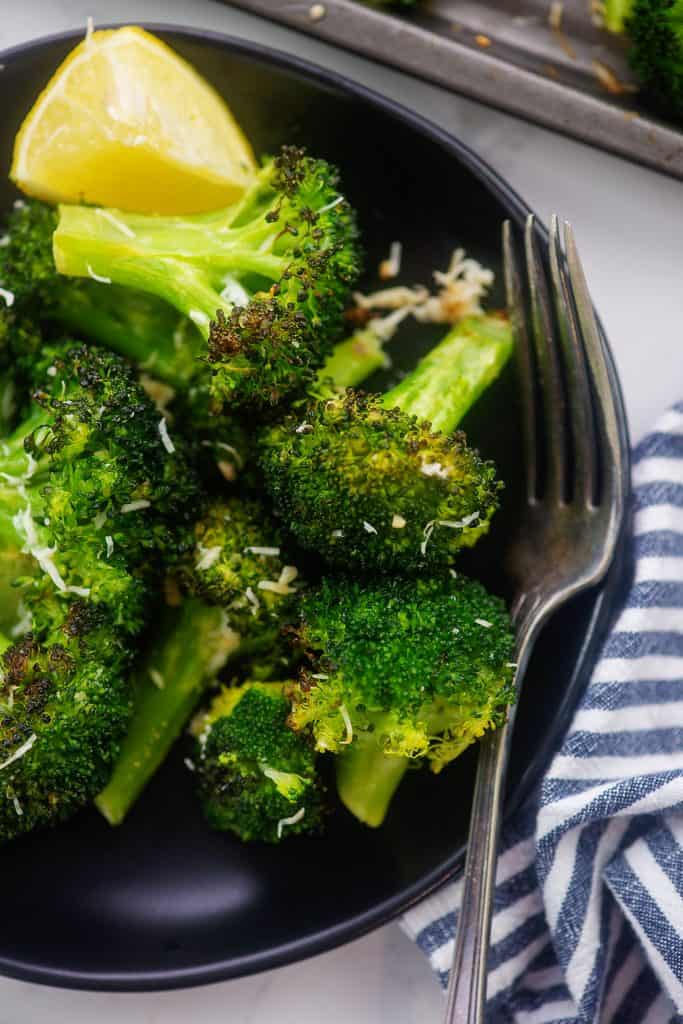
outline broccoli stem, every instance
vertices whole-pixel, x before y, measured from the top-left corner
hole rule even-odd
[[[336,345],[317,375],[317,387],[323,394],[357,386],[362,383],[374,372],[387,366],[388,359],[384,351],[385,340],[370,327],[359,331]]]
[[[0,633],[0,656],[12,645],[12,641],[7,638],[3,633]]]
[[[383,401],[387,408],[397,407],[407,414],[416,416],[419,420],[431,422],[433,430],[449,434],[455,429],[468,410],[499,374],[512,352],[513,340],[509,321],[502,315],[487,315],[465,319],[457,324],[438,345],[427,354],[407,377],[385,395]]]
[[[29,479],[34,465],[24,446],[26,439],[46,425],[47,418],[45,413],[40,407],[35,406],[29,415],[10,436],[0,441],[0,486],[8,492],[7,498],[12,488]]]
[[[15,584],[20,577],[30,575],[34,568],[35,564],[29,556],[21,552],[21,547],[6,544],[7,539],[2,531],[2,521],[0,518],[0,629],[11,631],[18,625],[21,615],[22,595],[20,589]]]
[[[623,33],[626,19],[630,16],[633,4],[633,0],[606,0],[604,14],[604,19],[605,27],[610,31],[619,34]]]
[[[384,754],[374,738],[374,733],[367,737],[361,736],[352,743],[347,751],[338,756],[336,770],[337,791],[343,804],[359,820],[372,827],[379,827],[383,822],[392,799],[409,765],[408,758]]]
[[[129,729],[122,743],[116,765],[109,782],[95,800],[97,807],[111,825],[120,824],[177,739],[206,687],[240,646],[240,636],[226,625],[225,614],[219,607],[207,605],[197,599],[188,599],[178,608],[168,609],[148,651],[144,655],[134,677],[133,713]]]
[[[206,341],[209,337],[210,325],[220,308],[228,315],[235,305],[222,296],[223,277],[232,273],[257,275],[271,282],[279,281],[287,266],[287,258],[268,251],[279,235],[264,215],[244,228],[230,226],[235,210],[217,211],[212,218],[188,219],[132,215],[116,211],[102,211],[82,206],[60,206],[59,226],[54,236],[54,257],[57,270],[66,276],[88,278],[149,292],[174,306],[193,321]]]
[[[181,316],[171,305],[143,292],[123,287],[82,280],[74,283],[66,282],[60,291],[58,304],[50,315],[78,335],[93,338],[132,361],[175,388],[185,389],[200,367],[198,360],[201,336],[192,323]]]

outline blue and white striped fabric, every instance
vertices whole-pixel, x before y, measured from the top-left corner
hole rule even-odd
[[[537,793],[505,833],[498,866],[486,1019],[497,1024],[660,1024],[683,1020],[683,406],[682,402],[667,413],[634,453],[635,577],[625,605],[606,643],[567,735]],[[428,957],[444,986],[447,981],[461,891],[461,882],[446,887],[403,917],[403,927]]]

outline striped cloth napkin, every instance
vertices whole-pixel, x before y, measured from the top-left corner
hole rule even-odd
[[[683,1020],[683,406],[682,402],[669,411],[633,453],[635,577],[625,605],[606,642],[570,728],[537,792],[504,832],[498,865],[489,976],[487,1021],[497,1024],[659,1024]],[[462,884],[456,881],[406,914],[401,925],[427,956],[444,987],[447,983]]]

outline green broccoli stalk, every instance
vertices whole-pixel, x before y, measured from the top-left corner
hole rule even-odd
[[[451,563],[459,548],[472,545],[487,529],[498,506],[500,487],[493,464],[482,460],[467,444],[463,433],[452,433],[466,411],[501,370],[512,350],[512,335],[506,317],[492,315],[467,319],[455,326],[400,384],[383,396],[368,397],[351,391],[320,401],[311,400],[302,410],[265,429],[259,437],[260,461],[274,506],[302,547],[319,552],[331,565],[375,570],[408,572]]]
[[[199,794],[206,819],[214,829],[232,831],[244,841],[257,840],[275,843],[286,837],[314,832],[320,828],[324,804],[322,786],[316,774],[315,753],[311,744],[288,728],[287,723],[290,707],[280,682],[259,683],[250,681],[241,686],[225,689],[215,697],[207,712],[196,717],[192,730],[197,739],[195,760]]]
[[[3,637],[0,661],[0,841],[11,839],[34,828],[64,820],[96,794],[110,771],[131,709],[126,673],[129,657],[124,642],[101,610],[79,598],[59,606],[63,619],[42,635],[30,634],[10,646]]]
[[[616,33],[626,33],[630,40],[629,62],[644,89],[662,109],[678,119],[683,118],[683,0],[606,0],[605,11],[605,24],[608,29]]]
[[[506,705],[513,699],[511,656],[514,642],[503,601],[488,594],[481,584],[448,574],[444,577],[408,579],[389,578],[368,584],[345,578],[325,578],[319,588],[303,596],[298,637],[310,665],[286,692],[293,704],[289,722],[294,729],[312,735],[317,749],[339,755],[337,779],[341,800],[356,817],[372,827],[382,823],[396,788],[409,764],[427,763],[432,771],[438,772],[485,732],[504,721]]]
[[[228,658],[238,650],[241,637],[229,626],[224,610],[188,598],[180,607],[167,609],[158,624],[151,643],[134,673],[132,682],[133,714],[110,778],[95,800],[96,806],[111,824],[120,824],[148,781],[160,766],[194,710],[208,681],[213,680]]]
[[[218,674],[229,659],[273,651],[279,643],[280,629],[291,621],[295,613],[297,570],[281,560],[279,532],[257,501],[235,498],[214,502],[195,525],[194,543],[181,568],[181,578],[191,596],[178,607],[170,609],[156,630],[136,670],[133,720],[110,780],[95,803],[112,825],[120,823],[169,751],[206,689],[216,683]]]
[[[202,345],[201,335],[195,326],[168,303],[146,292],[88,279],[68,278],[56,272],[53,254],[53,236],[58,220],[56,210],[42,202],[21,200],[15,205],[9,216],[0,252],[0,286],[10,306],[0,306],[0,349],[6,348],[20,368],[29,368],[43,341],[33,325],[34,319],[58,324],[76,335],[106,346],[154,373],[157,378],[178,389],[186,389],[203,368],[199,361]]]
[[[303,150],[286,146],[275,159],[267,161],[241,200],[229,208],[207,214],[177,217],[147,216],[82,206],[61,206],[53,243],[55,265],[60,273],[123,286],[151,294],[165,301],[194,323],[205,342],[204,355],[211,372],[210,391],[219,404],[269,406],[308,383],[341,328],[343,310],[359,268],[356,224],[349,204],[339,192],[336,170],[323,161],[307,157]],[[135,361],[143,363],[147,354],[140,351]]]

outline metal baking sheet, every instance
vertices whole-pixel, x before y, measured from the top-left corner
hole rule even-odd
[[[231,0],[239,6],[436,83],[679,178],[683,178],[683,134],[673,125],[657,119],[642,106],[627,62],[625,42],[596,25],[596,0],[449,0],[432,0],[414,9],[386,11],[370,8],[355,0],[326,0],[314,3],[285,0]]]

